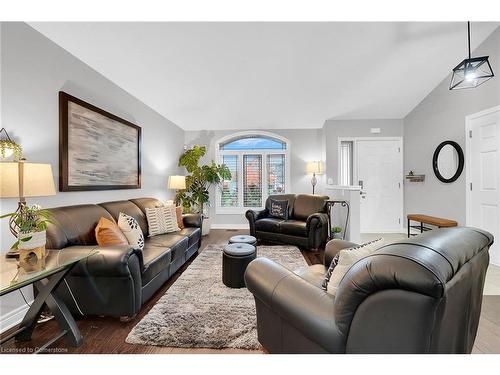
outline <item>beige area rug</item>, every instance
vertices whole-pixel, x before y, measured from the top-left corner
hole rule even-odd
[[[253,296],[246,288],[234,289],[226,287],[222,282],[222,251],[220,246],[210,245],[196,258],[141,321],[133,328],[126,339],[126,343],[160,346],[190,348],[196,347],[209,348],[224,348],[257,349],[261,348],[257,338],[255,304]],[[292,270],[308,265],[299,250],[293,246],[258,246],[258,257],[266,257],[275,261]]]

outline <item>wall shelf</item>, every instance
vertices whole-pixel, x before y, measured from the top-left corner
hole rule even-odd
[[[410,182],[423,182],[425,179],[425,175],[421,174],[416,174],[412,171],[411,171],[404,177]]]

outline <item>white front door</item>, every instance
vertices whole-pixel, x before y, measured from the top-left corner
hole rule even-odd
[[[377,232],[400,232],[402,228],[403,197],[402,192],[403,185],[402,158],[402,139],[392,139],[388,140],[374,139],[372,140],[355,140],[355,151],[356,181],[362,186],[361,192],[360,219],[360,229],[362,233]]]
[[[495,110],[482,112],[468,117],[467,122],[469,133],[468,161],[469,193],[468,218],[467,225],[483,229],[493,234],[496,239],[500,238],[500,154],[500,106]],[[500,247],[495,242],[490,250],[490,258],[493,263],[500,265]]]

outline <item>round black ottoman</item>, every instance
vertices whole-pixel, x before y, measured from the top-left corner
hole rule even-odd
[[[222,280],[225,285],[232,288],[240,288],[245,287],[244,275],[247,265],[256,258],[256,250],[254,246],[246,243],[235,243],[226,245],[223,251],[223,259]]]
[[[244,243],[256,246],[257,240],[254,236],[246,235],[238,235],[231,237],[229,240],[229,244],[238,243]]]

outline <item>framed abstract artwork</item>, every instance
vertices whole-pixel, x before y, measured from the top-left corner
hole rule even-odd
[[[59,191],[81,191],[127,189],[137,189],[141,187],[141,127],[64,92],[59,92],[59,109],[60,125],[59,136],[60,140],[59,149]]]

